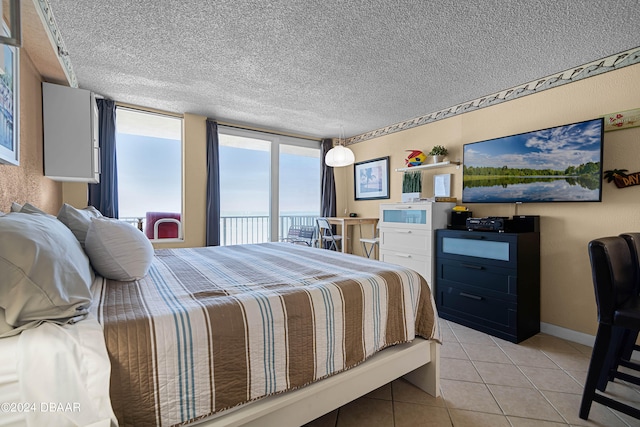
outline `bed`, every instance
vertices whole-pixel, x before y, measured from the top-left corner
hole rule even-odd
[[[133,280],[115,280],[99,274],[92,280],[90,305],[84,321],[48,323],[24,331],[18,338],[23,351],[35,355],[17,374],[29,378],[29,369],[39,372],[38,344],[56,339],[56,330],[71,339],[60,338],[61,344],[73,347],[59,352],[73,356],[61,365],[76,381],[71,381],[59,373],[47,383],[77,383],[66,400],[83,399],[83,407],[101,415],[83,423],[97,425],[114,425],[114,413],[120,426],[173,425],[279,425],[301,425],[403,375],[431,395],[439,395],[439,333],[434,302],[425,280],[411,270],[355,256],[285,243],[206,248],[151,250],[148,267]],[[56,400],[56,394],[40,394],[38,384],[21,384],[22,400]],[[94,269],[101,264],[89,243],[89,230],[85,248]],[[140,255],[140,250],[125,253],[124,260]],[[123,240],[110,230],[107,234],[120,244]],[[93,338],[87,340],[82,329],[88,330]]]

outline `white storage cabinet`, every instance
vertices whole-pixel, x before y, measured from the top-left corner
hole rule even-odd
[[[413,269],[424,277],[435,293],[433,276],[435,261],[435,237],[434,230],[446,228],[449,221],[451,209],[456,205],[454,203],[432,202],[421,202],[417,203],[405,203],[381,204],[379,226],[380,260]]]
[[[67,87],[44,82],[42,87],[43,93],[44,151],[44,175],[56,181],[99,183],[100,163],[98,132],[98,111],[94,93],[87,90]]]

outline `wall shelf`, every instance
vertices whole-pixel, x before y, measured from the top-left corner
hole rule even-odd
[[[455,165],[458,170],[460,165],[460,161],[443,161],[445,162],[433,163],[429,163],[416,166],[399,168],[394,169],[397,172],[403,172],[419,170],[430,169],[434,169],[452,166]]]

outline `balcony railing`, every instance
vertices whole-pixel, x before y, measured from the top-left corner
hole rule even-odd
[[[269,217],[265,216],[222,216],[220,222],[220,237],[222,246],[239,244],[262,243],[269,241],[270,222]],[[279,217],[279,234],[278,238],[273,240],[280,240],[285,237],[290,226],[295,225],[315,225],[315,216],[285,215]],[[128,222],[141,230],[144,230],[145,222],[145,217],[122,217],[119,219]]]
[[[221,246],[229,245],[257,243],[269,242],[269,237],[270,221],[268,216],[225,216],[221,218],[220,232]],[[295,225],[314,225],[316,216],[279,216],[279,234],[278,238],[273,240],[280,240],[285,237],[290,226]]]

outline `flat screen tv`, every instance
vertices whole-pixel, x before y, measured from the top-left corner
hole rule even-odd
[[[463,183],[462,202],[467,203],[593,202],[601,202],[603,134],[604,123],[602,118],[467,144],[463,148]]]

